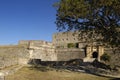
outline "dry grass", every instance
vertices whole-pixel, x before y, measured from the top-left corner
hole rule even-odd
[[[44,68],[42,68],[38,70],[31,68],[25,67],[23,68],[18,71],[13,75],[6,76],[5,79],[6,80],[110,80],[110,78],[103,77],[97,76],[91,74],[74,72],[67,71],[63,70],[57,71],[55,69],[49,70],[46,68],[42,69]]]

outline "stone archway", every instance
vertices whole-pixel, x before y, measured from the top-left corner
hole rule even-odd
[[[92,54],[92,58],[98,58],[98,52],[93,52]]]
[[[101,46],[97,45],[99,46],[86,46],[86,51],[85,49],[86,55],[84,59],[84,62],[91,62],[95,60],[93,59],[98,59],[96,60],[100,61],[100,57],[104,52],[104,48],[105,47]]]

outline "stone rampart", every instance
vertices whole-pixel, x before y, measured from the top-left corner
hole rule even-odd
[[[0,68],[9,67],[7,66],[15,65],[21,63],[20,60],[21,59],[28,59],[29,55],[28,51],[25,47],[19,46],[15,45],[17,46],[0,46]]]
[[[85,56],[85,52],[81,49],[69,48],[71,49],[56,49],[55,52],[57,55],[57,61],[67,61],[73,59],[83,59]]]
[[[83,51],[79,49],[43,49],[45,50],[41,49],[36,48],[38,49],[33,48],[35,49],[31,50],[32,51],[31,56],[30,58],[33,59],[40,59],[42,61],[67,61],[73,59],[82,59],[86,56],[85,55],[84,51]]]
[[[44,50],[37,49],[33,50],[33,51],[31,55],[33,55],[29,58],[34,59],[40,59],[42,61],[57,61],[57,58],[55,53],[53,52],[55,51],[46,50],[48,49]]]
[[[41,59],[41,61],[54,61],[58,60],[56,59],[56,55],[54,51],[55,50],[53,45],[52,47],[52,43],[44,41],[31,41],[28,48],[29,48],[30,58],[31,59]]]
[[[56,48],[52,45],[53,44],[48,42],[42,41],[37,41],[39,42],[35,41],[31,41],[33,42],[30,42],[29,47],[30,59],[40,59],[42,61],[65,61],[73,59],[81,59],[85,57],[85,53],[83,49],[77,48],[67,48],[59,49],[61,48]]]

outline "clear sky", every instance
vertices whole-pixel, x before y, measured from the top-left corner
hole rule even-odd
[[[52,41],[52,34],[58,31],[56,29],[56,24],[54,23],[56,18],[56,11],[54,7],[53,8],[52,4],[59,0],[0,0],[0,45],[15,44],[17,44],[19,40],[39,40]]]

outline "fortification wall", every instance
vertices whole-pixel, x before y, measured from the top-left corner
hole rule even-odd
[[[85,53],[83,49],[76,49],[73,48],[69,49],[56,49],[55,51],[57,55],[57,61],[67,61],[73,59],[83,59],[85,57]]]
[[[67,45],[67,43],[77,43],[78,41],[78,34],[77,34],[74,32],[64,32],[62,33],[57,33],[53,34],[53,36],[52,43],[56,46],[61,46],[66,47]]]
[[[55,58],[57,58],[55,53],[54,50],[55,50],[53,45],[52,44],[52,43],[44,41],[31,41],[28,48],[29,48],[30,58],[31,59],[41,59],[41,61],[56,61],[57,59]]]
[[[43,50],[39,49],[34,49],[32,53],[32,56],[29,58],[34,59],[40,59],[42,61],[57,61],[57,57],[55,53],[54,52],[54,51],[48,49],[44,50],[46,49]]]
[[[69,31],[67,32],[62,32],[53,34],[52,41],[52,42],[54,45],[54,46],[58,47],[62,47],[67,48],[68,43],[86,43],[86,41],[90,43],[91,42],[96,42],[96,40],[98,40],[102,38],[101,34],[94,33],[96,32],[94,31],[88,31],[90,32],[86,31],[88,32],[84,31],[77,31],[71,32],[73,31]]]
[[[42,48],[49,48],[47,49],[52,48],[54,47],[51,42],[42,41],[38,41],[32,40],[34,41],[30,41],[29,46],[29,48],[35,47]]]
[[[28,59],[29,56],[28,51],[26,48],[19,46],[0,46],[0,68],[8,67],[9,66],[19,64],[21,63],[20,60],[20,59],[24,59],[24,61],[22,61],[22,64],[24,62],[25,63],[25,59]]]
[[[85,52],[83,50],[79,49],[35,49],[34,47],[34,49],[30,51],[32,52],[31,55],[30,59],[40,59],[42,61],[67,61],[73,59],[83,59],[85,56]]]
[[[61,48],[63,49],[59,48],[55,48],[52,44],[52,43],[47,42],[43,41],[32,41],[29,43],[29,47],[30,59],[41,59],[41,61],[65,61],[73,59],[81,59],[85,57],[85,53],[83,49],[77,48]]]
[[[20,40],[18,44],[19,45],[24,45],[28,46],[30,41],[31,40]]]

